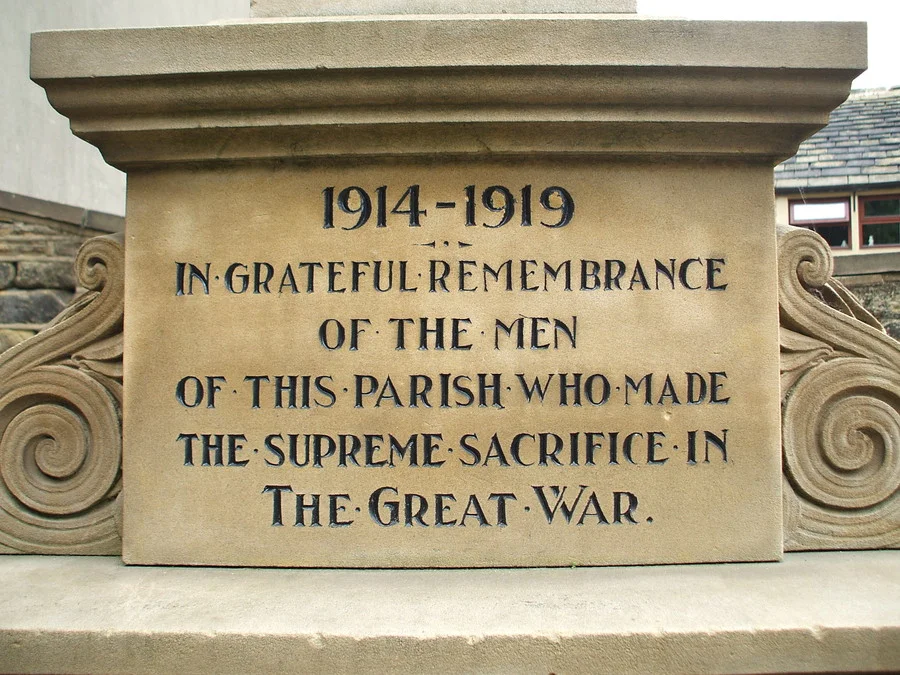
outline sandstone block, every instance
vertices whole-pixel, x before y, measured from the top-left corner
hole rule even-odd
[[[13,221],[8,224],[10,233],[20,235],[52,236],[58,234],[58,227],[43,223]]]
[[[16,265],[11,262],[0,262],[0,289],[6,289],[11,285],[16,273]]]
[[[7,255],[46,255],[48,251],[48,242],[44,237],[30,236],[11,236],[0,239],[0,254]]]
[[[49,322],[66,306],[73,294],[57,290],[7,290],[0,293],[0,323],[27,324],[41,324]]]
[[[35,334],[35,331],[27,330],[0,329],[0,352],[5,351]]]
[[[22,289],[43,288],[73,290],[76,285],[73,264],[70,260],[58,261],[20,261],[17,266],[17,271],[15,277],[15,286]]]
[[[54,240],[51,244],[52,254],[56,256],[72,257],[74,258],[84,241],[84,239],[72,237]]]

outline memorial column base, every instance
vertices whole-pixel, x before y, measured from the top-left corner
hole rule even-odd
[[[10,556],[0,559],[0,671],[25,673],[178,672],[202,673],[289,672],[451,672],[678,673],[873,672],[900,668],[900,556],[888,551],[787,554],[783,563],[614,568],[460,570],[305,570],[126,567],[116,558]]]

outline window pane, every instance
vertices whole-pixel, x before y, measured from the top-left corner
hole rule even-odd
[[[866,217],[879,216],[885,216],[900,215],[900,197],[896,198],[889,198],[868,200],[864,202],[864,213]]]
[[[814,226],[809,228],[817,233],[825,239],[832,248],[845,248],[849,246],[849,230],[848,225],[824,225]]]
[[[848,218],[848,213],[847,202],[843,201],[837,202],[829,202],[795,203],[791,204],[793,222],[798,223],[826,220],[844,220]]]
[[[864,224],[863,229],[863,246],[884,245],[896,245],[900,244],[900,222],[894,223]]]

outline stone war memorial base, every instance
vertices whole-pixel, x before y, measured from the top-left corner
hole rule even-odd
[[[268,672],[391,673],[453,672],[660,673],[878,672],[894,669],[900,661],[900,557],[892,551],[789,553],[782,563],[561,569],[427,570],[299,570],[124,567],[117,558],[11,556],[0,560],[0,671],[40,673],[161,672],[220,673]]]
[[[900,535],[900,347],[833,276],[832,251],[815,233],[774,223],[772,168],[825,123],[865,65],[865,26],[858,24],[697,22],[624,16],[628,2],[497,0],[449,3],[258,0],[251,22],[164,29],[51,32],[33,36],[32,75],[77,134],[128,175],[128,221],[125,236],[91,239],[75,263],[83,294],[46,329],[0,357],[0,553],[0,672],[426,672],[655,673],[881,672],[900,669],[900,555]],[[552,377],[560,395],[535,392]]]

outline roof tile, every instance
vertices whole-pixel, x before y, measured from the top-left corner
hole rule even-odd
[[[900,180],[900,87],[889,89],[853,91],[847,101],[833,112],[827,126],[802,143],[796,155],[775,168],[776,188],[828,187],[832,186],[880,183]]]

